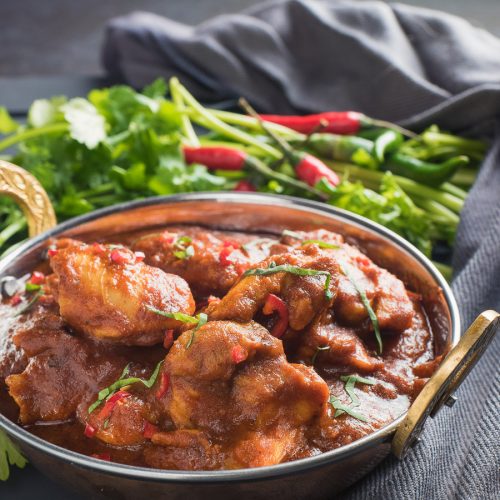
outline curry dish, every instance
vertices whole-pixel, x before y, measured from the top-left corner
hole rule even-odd
[[[281,236],[255,235],[178,226],[154,233],[127,234],[104,242],[84,242],[67,239],[52,240],[45,261],[35,272],[16,281],[16,289],[4,295],[0,310],[3,325],[0,340],[1,412],[44,440],[99,459],[163,469],[209,470],[257,467],[305,458],[346,445],[383,427],[405,412],[442,359],[435,350],[433,332],[421,296],[407,289],[402,281],[367,257],[362,249],[344,241],[342,236],[322,229],[311,232],[284,231]]]

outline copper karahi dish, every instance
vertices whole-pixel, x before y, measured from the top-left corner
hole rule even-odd
[[[265,195],[216,193],[156,198],[115,206],[57,225],[46,194],[30,175],[4,161],[1,166],[2,190],[19,201],[28,214],[32,238],[0,262],[3,287],[0,426],[38,469],[86,494],[132,498],[146,494],[171,498],[225,495],[229,497],[264,498],[278,493],[288,498],[319,498],[342,490],[377,465],[391,451],[401,458],[417,439],[426,418],[451,401],[451,395],[484,350],[498,326],[498,313],[485,311],[460,340],[459,314],[450,288],[430,262],[402,238],[361,217],[313,202]]]

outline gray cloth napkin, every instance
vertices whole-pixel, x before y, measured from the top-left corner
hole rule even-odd
[[[373,117],[397,121],[408,127],[422,128],[434,122],[451,131],[490,137],[492,146],[463,212],[453,256],[455,275],[453,285],[464,324],[468,325],[478,313],[487,308],[500,309],[500,40],[462,19],[436,11],[379,2],[332,2],[289,0],[263,4],[238,15],[219,16],[196,27],[187,26],[155,15],[140,12],[112,20],[108,25],[103,53],[104,64],[112,78],[140,87],[157,77],[177,75],[200,99],[224,100],[244,95],[262,111],[285,113],[348,109],[359,110]],[[500,340],[498,336],[458,393],[459,401],[452,410],[445,408],[427,425],[422,441],[402,463],[389,458],[371,474],[342,495],[345,499],[441,499],[445,498],[500,499]]]

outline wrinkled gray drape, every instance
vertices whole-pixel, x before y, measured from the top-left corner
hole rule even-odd
[[[435,11],[381,2],[338,2],[289,0],[263,4],[238,15],[219,16],[194,28],[147,13],[136,13],[109,22],[103,53],[105,67],[113,78],[140,87],[159,77],[177,75],[202,100],[221,100],[243,95],[263,111],[287,113],[345,109],[359,110],[374,117],[398,121],[406,126],[419,127],[434,123],[452,131],[488,135],[492,141],[492,147],[464,209],[454,252],[455,278],[453,284],[465,325],[486,307],[500,310],[500,112],[500,40],[459,18]],[[422,441],[401,464],[391,458],[342,496],[347,499],[500,499],[500,339],[498,337],[459,392],[459,402],[452,410],[444,409],[426,428]]]

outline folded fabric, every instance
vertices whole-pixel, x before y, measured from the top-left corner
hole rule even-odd
[[[421,128],[432,123],[455,132],[489,136],[492,146],[464,208],[454,252],[454,288],[465,326],[485,308],[500,308],[500,40],[462,19],[436,11],[380,2],[331,2],[288,0],[259,5],[241,14],[220,16],[194,28],[147,13],[136,13],[112,20],[108,25],[103,50],[104,65],[112,79],[141,87],[159,76],[178,76],[201,100],[223,100],[245,95],[259,110],[276,113],[311,112],[335,109],[354,109],[377,118],[397,121],[408,127]],[[451,410],[445,409],[427,425],[422,441],[401,464],[390,458],[342,496],[347,499],[377,499],[444,498],[487,499],[500,498],[500,339],[498,337],[458,393],[459,403]]]

